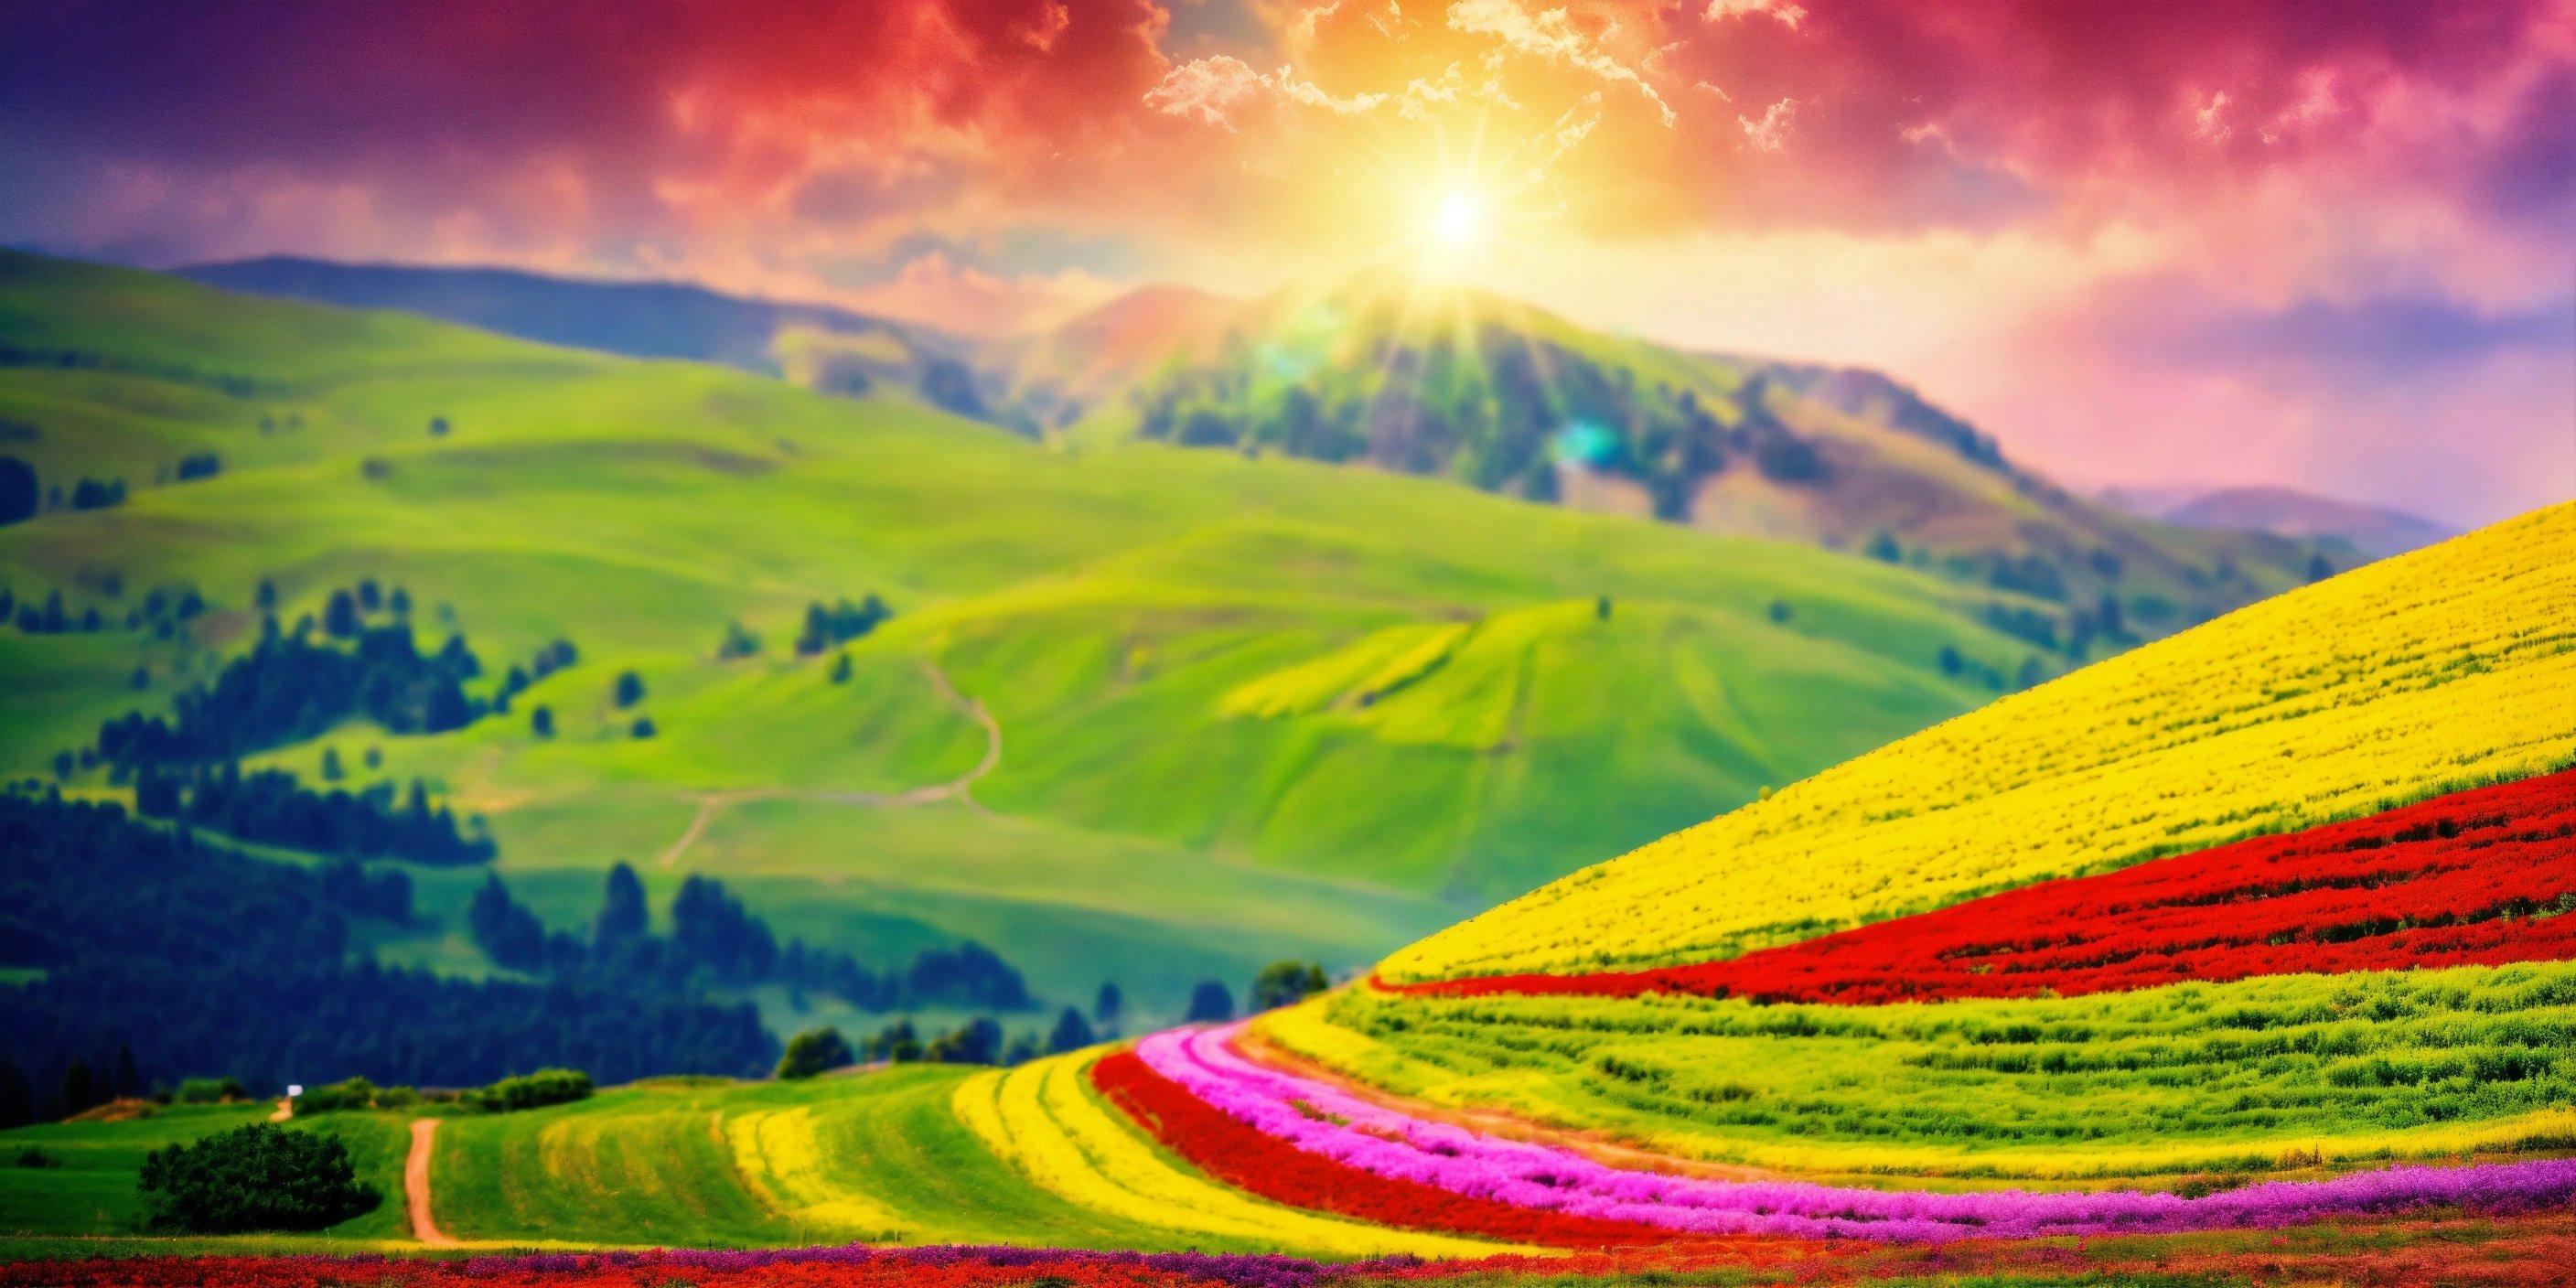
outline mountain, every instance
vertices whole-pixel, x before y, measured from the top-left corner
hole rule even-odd
[[[367,932],[384,962],[480,972],[495,969],[465,932],[488,838],[510,893],[553,932],[587,933],[611,864],[633,863],[659,910],[690,874],[715,875],[779,936],[855,952],[876,969],[969,937],[1001,950],[1047,1001],[1084,1001],[1113,979],[1141,1018],[1177,1015],[1198,979],[1238,980],[1289,954],[1352,967],[1442,923],[2073,664],[2026,637],[2061,606],[2023,593],[1814,548],[1519,503],[1436,478],[1140,442],[1050,445],[943,413],[897,391],[834,398],[715,364],[621,359],[422,319],[226,293],[170,277],[15,255],[0,258],[0,453],[27,461],[59,503],[0,532],[0,582],[16,608],[0,635],[0,771],[130,800],[137,782],[96,755],[109,722],[172,717],[229,676],[244,695],[329,659],[242,672],[270,617],[336,653],[395,622],[396,590],[421,653],[330,705],[266,707],[258,734],[209,730],[208,742],[311,793],[424,789],[424,823],[399,844],[441,861],[370,860],[410,876],[420,917]],[[778,1029],[834,1014],[828,1001],[769,986],[748,991]],[[228,811],[273,838],[327,831]]]
[[[1381,469],[1455,479],[1485,491],[1735,534],[1757,535],[1870,554],[1956,580],[2022,591],[2063,606],[2052,628],[2063,638],[2183,626],[2355,562],[2353,552],[2280,535],[2203,531],[2135,516],[2075,495],[2011,461],[1993,438],[1878,372],[1688,351],[1588,330],[1529,306],[1466,288],[1405,285],[1358,277],[1242,303],[1158,291],[1133,296],[1015,350],[990,355],[1018,401],[1073,444],[1132,439],[1370,464]]]
[[[298,257],[267,257],[176,269],[178,276],[229,291],[357,308],[395,309],[534,341],[636,357],[696,360],[778,376],[828,392],[860,394],[881,386],[905,390],[942,409],[979,419],[995,419],[976,386],[972,344],[916,324],[896,322],[826,305],[747,298],[685,283],[582,280],[509,269],[341,263]]]
[[[2457,534],[2455,529],[2403,511],[2342,500],[2283,487],[2228,487],[2201,494],[2162,510],[2165,521],[2199,529],[2263,532],[2291,538],[2338,541],[2367,557],[2378,558],[2425,546]]]

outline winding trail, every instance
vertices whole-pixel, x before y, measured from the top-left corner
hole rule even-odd
[[[999,766],[1004,744],[999,724],[980,700],[962,695],[933,659],[921,659],[924,672],[942,699],[972,719],[984,732],[987,744],[977,764],[953,780],[890,792],[831,791],[782,788],[756,788],[711,792],[697,796],[698,808],[685,832],[659,858],[660,867],[672,867],[702,836],[719,812],[732,805],[766,800],[789,799],[875,808],[908,808],[957,799],[981,813],[991,813],[970,794],[973,786]]]
[[[422,1117],[411,1122],[411,1142],[404,1169],[404,1195],[412,1238],[427,1246],[453,1246],[458,1242],[440,1230],[435,1224],[431,1210],[430,1165],[433,1139],[439,1120]]]

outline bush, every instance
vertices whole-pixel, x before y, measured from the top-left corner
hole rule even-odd
[[[247,1099],[247,1092],[236,1078],[224,1077],[219,1079],[197,1077],[185,1079],[175,1092],[175,1099],[182,1104],[206,1104]]]
[[[1258,1012],[1294,1004],[1309,995],[1322,992],[1330,985],[1320,965],[1284,960],[1266,966],[1254,979],[1247,998],[1247,1011]]]
[[[857,1063],[856,1053],[837,1028],[823,1027],[800,1032],[790,1040],[776,1069],[776,1077],[783,1079],[809,1078],[830,1069]]]
[[[232,1233],[259,1230],[320,1230],[375,1209],[383,1198],[373,1187],[358,1184],[346,1145],[335,1137],[265,1124],[253,1124],[187,1144],[152,1151],[144,1160],[139,1183],[155,1227],[201,1233]]]
[[[577,1101],[590,1097],[594,1090],[593,1080],[586,1072],[558,1068],[502,1079],[474,1094],[473,1101],[487,1111],[504,1112]]]
[[[375,1107],[380,1090],[365,1077],[352,1077],[340,1082],[318,1086],[307,1090],[294,1101],[294,1113],[301,1115]]]

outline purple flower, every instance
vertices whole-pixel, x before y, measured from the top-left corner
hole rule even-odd
[[[1493,1137],[1390,1110],[1326,1084],[1253,1064],[1230,1047],[1239,1024],[1218,1029],[1166,1031],[1140,1041],[1137,1052],[1151,1067],[1238,1121],[1304,1149],[1381,1176],[1429,1184],[1458,1194],[1532,1208],[1707,1234],[1773,1234],[1929,1241],[1967,1237],[2159,1232],[2294,1224],[2323,1217],[2433,1205],[2516,1209],[2576,1198],[2576,1159],[2456,1167],[2400,1166],[2308,1182],[2269,1182],[2191,1199],[2167,1192],[1889,1191],[1798,1182],[1722,1182],[1613,1168],[1575,1151]]]

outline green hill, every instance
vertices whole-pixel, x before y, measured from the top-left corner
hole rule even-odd
[[[2064,664],[1992,625],[2054,610],[2029,596],[1826,551],[1508,501],[1454,483],[1306,461],[1128,443],[1042,445],[900,399],[832,398],[731,369],[556,350],[408,317],[232,296],[165,277],[12,254],[0,258],[0,452],[26,460],[67,502],[0,532],[0,580],[24,609],[59,593],[69,626],[96,609],[101,630],[0,630],[0,770],[42,778],[119,712],[157,712],[258,638],[263,578],[287,624],[363,578],[406,591],[425,648],[457,630],[495,671],[566,638],[580,661],[534,680],[510,713],[430,736],[351,723],[254,759],[317,783],[328,752],[356,785],[423,778],[441,801],[486,819],[510,887],[558,929],[586,927],[607,865],[634,862],[659,907],[688,872],[715,873],[779,929],[887,962],[965,935],[993,944],[1057,1000],[1117,979],[1146,1019],[1175,1013],[1190,981],[1294,953],[1352,965],[1504,897],[1987,700],[2007,678]],[[384,931],[384,959],[481,972],[459,913],[480,869],[414,870],[432,924]],[[808,604],[875,593],[895,618],[848,649],[849,675],[789,649]],[[146,600],[194,590],[208,609],[173,632],[152,626]],[[80,478],[126,484],[122,505],[71,508]],[[718,657],[730,621],[766,640],[753,657]],[[116,793],[103,770],[72,765],[67,790]],[[632,669],[648,696],[620,710],[611,679]],[[181,459],[209,452],[220,471],[179,482]],[[559,727],[538,738],[526,712],[543,704]]]
[[[1079,442],[1142,438],[1188,445],[1370,463],[1386,469],[1451,478],[1497,493],[1871,554],[1963,582],[2021,589],[2057,604],[2046,627],[2064,643],[2141,626],[2158,634],[2313,579],[2315,559],[2348,567],[2350,549],[2245,532],[2210,533],[2133,516],[2077,496],[2009,460],[1994,439],[1877,372],[1689,352],[1633,337],[1591,331],[1529,306],[1469,289],[1400,283],[1366,275],[1239,304],[1167,289],[1141,291],[990,360],[1016,372],[1018,402]]]

